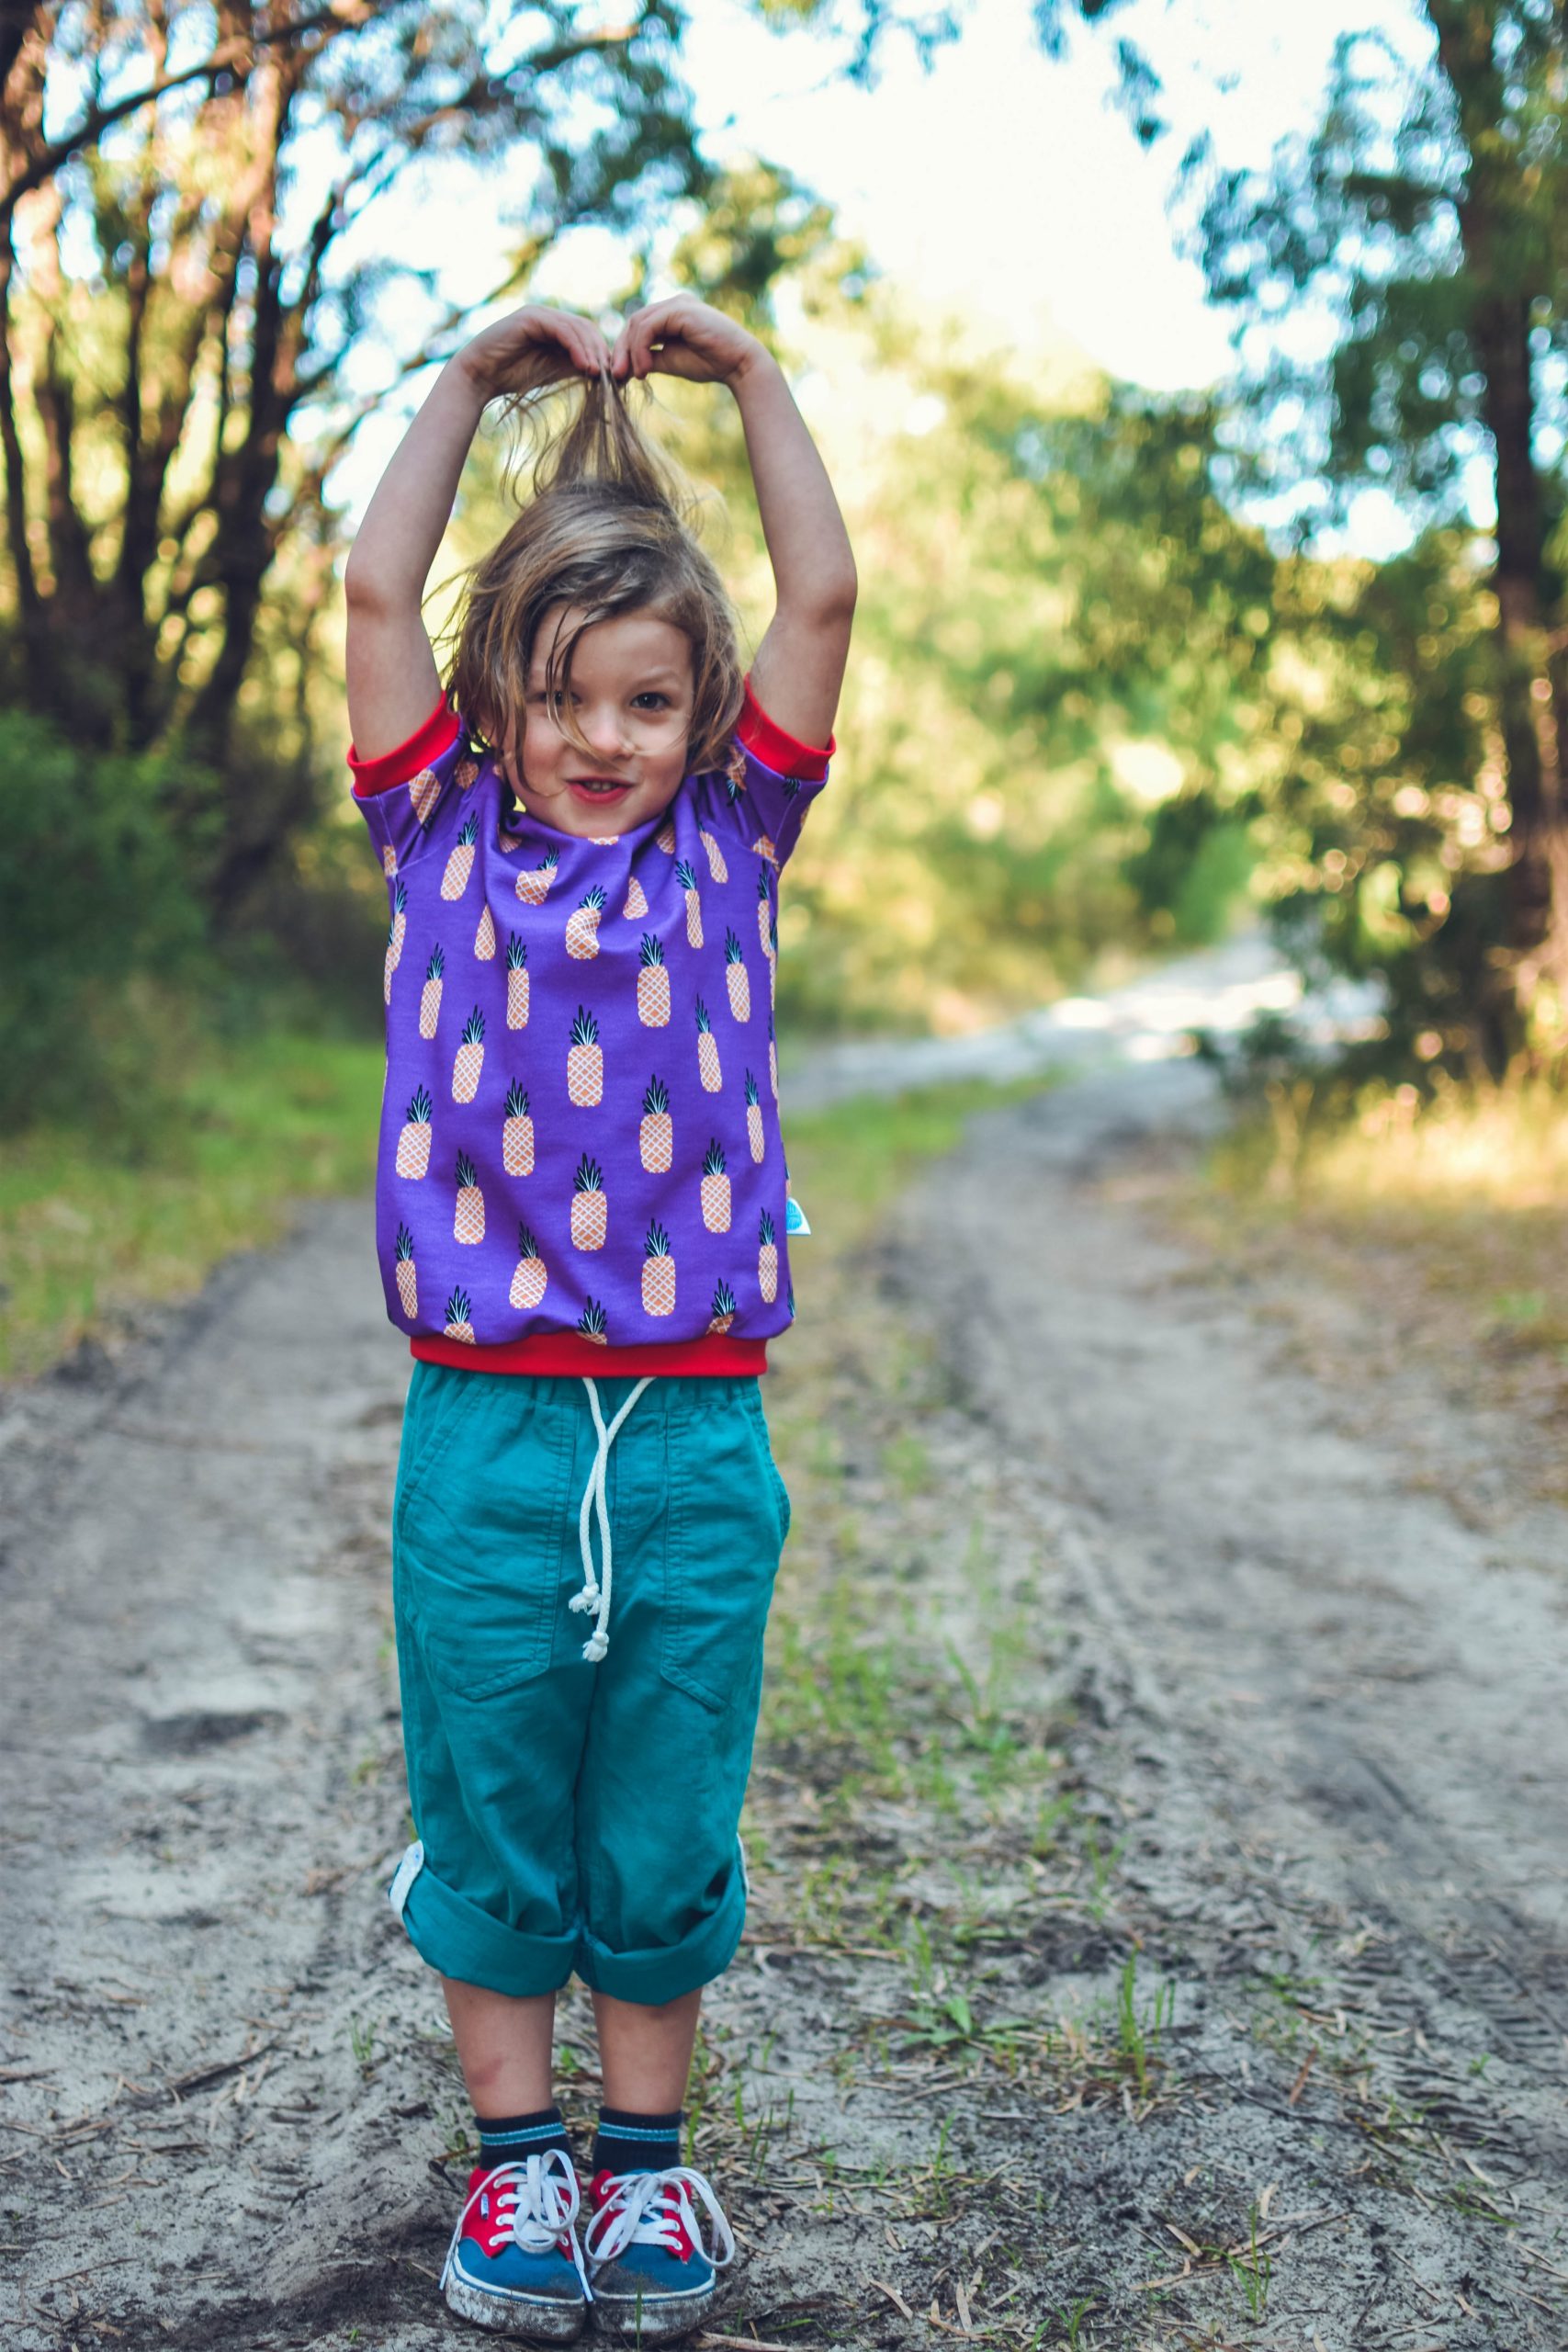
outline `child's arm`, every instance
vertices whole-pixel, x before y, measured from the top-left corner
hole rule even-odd
[[[856,572],[848,536],[825,468],[776,362],[758,340],[717,311],[688,296],[677,296],[637,312],[618,337],[611,365],[617,379],[657,372],[728,383],[739,407],[757,498],[775,582],[777,606],[752,663],[751,682],[758,703],[779,728],[808,745],[829,743],[846,661],[857,589]]]
[[[346,677],[351,729],[357,756],[368,760],[397,748],[418,730],[439,701],[442,682],[422,617],[425,581],[450,515],[461,470],[484,407],[492,397],[608,366],[608,347],[592,322],[530,305],[483,331],[448,362],[389,463],[357,532],[344,576],[347,608]]]

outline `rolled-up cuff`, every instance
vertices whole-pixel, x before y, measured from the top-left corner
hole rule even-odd
[[[424,1863],[407,1888],[401,1914],[403,1927],[422,1958],[446,1976],[514,1997],[532,1997],[559,1990],[571,1976],[579,1941],[574,1930],[554,1938],[526,1933],[500,1921],[442,1883]]]
[[[579,1938],[574,1962],[577,1975],[592,1989],[631,2003],[654,2006],[671,2001],[714,1980],[727,1970],[739,1944],[745,1920],[747,1893],[743,1860],[737,1842],[736,1854],[718,1903],[679,1944],[614,1953],[586,1932]]]

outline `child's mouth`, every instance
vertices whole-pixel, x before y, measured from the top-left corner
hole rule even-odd
[[[587,777],[568,779],[569,786],[576,797],[587,803],[603,805],[628,793],[634,786],[623,780]]]

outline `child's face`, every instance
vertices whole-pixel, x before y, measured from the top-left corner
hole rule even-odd
[[[693,711],[694,682],[690,642],[681,629],[647,611],[631,612],[592,625],[578,637],[572,652],[570,705],[592,756],[570,741],[550,719],[545,704],[545,665],[558,629],[576,619],[576,610],[563,604],[546,613],[536,635],[529,668],[520,755],[513,740],[505,768],[527,813],[563,832],[590,837],[623,833],[656,816],[672,800],[682,780]]]

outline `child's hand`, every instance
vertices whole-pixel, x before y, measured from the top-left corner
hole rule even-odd
[[[518,310],[479,334],[458,353],[458,361],[486,399],[532,390],[583,374],[594,376],[610,365],[610,351],[603,334],[593,322],[574,314],[533,304]]]
[[[728,381],[765,350],[758,339],[718,311],[684,293],[656,302],[634,313],[622,328],[611,356],[611,372],[617,382],[660,371],[695,381]]]

